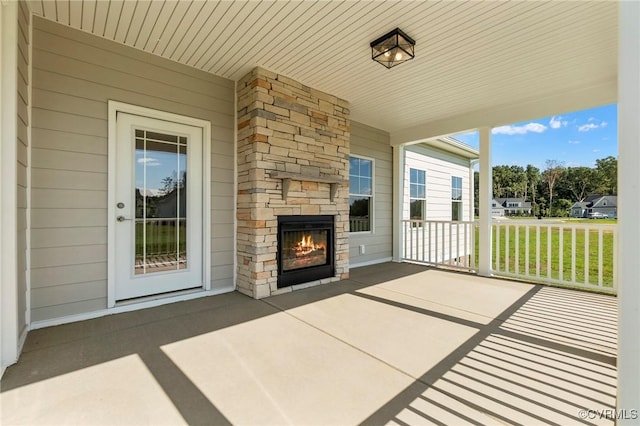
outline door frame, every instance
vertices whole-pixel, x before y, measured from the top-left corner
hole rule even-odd
[[[203,236],[202,247],[202,261],[204,286],[201,291],[207,291],[211,289],[211,204],[210,190],[211,170],[211,125],[209,121],[125,103],[109,100],[108,105],[108,185],[107,228],[108,235],[107,244],[107,308],[114,308],[116,304],[116,290],[115,286],[116,274],[116,238],[115,219],[117,214],[116,209],[116,178],[117,166],[116,161],[117,131],[116,120],[118,112],[188,125],[202,129],[203,154],[202,175],[203,180],[202,185],[203,198],[202,203]],[[162,295],[160,296],[148,296],[152,298],[169,297],[172,295]],[[150,298],[141,298],[140,302],[148,300]]]

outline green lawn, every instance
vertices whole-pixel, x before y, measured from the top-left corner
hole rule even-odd
[[[529,237],[528,275],[526,269],[526,225],[514,224],[500,225],[499,237],[496,231],[497,225],[493,226],[493,246],[492,267],[502,272],[516,273],[516,238],[517,242],[517,258],[518,274],[529,276],[533,280],[546,280],[549,264],[551,269],[550,277],[554,280],[572,281],[572,272],[571,268],[573,252],[575,255],[575,280],[579,283],[585,283],[585,273],[588,269],[589,276],[588,283],[597,287],[598,283],[599,247],[599,230],[589,230],[589,241],[585,247],[586,231],[581,229],[575,229],[575,242],[572,242],[572,229],[565,229],[561,231],[559,225],[541,223],[539,236],[536,232],[535,226],[530,226]],[[613,287],[613,275],[614,259],[613,255],[614,237],[613,227],[604,227],[602,234],[602,282],[604,287]],[[539,265],[540,279],[536,275],[536,246],[539,239],[540,257]],[[584,220],[590,224],[604,224],[613,222],[605,220]],[[547,244],[551,238],[551,253],[549,257]],[[476,263],[478,255],[478,240],[476,232]],[[562,255],[560,248],[560,237],[562,231]],[[571,224],[583,222],[571,220]],[[500,259],[496,268],[496,256]],[[508,253],[507,250],[507,227],[508,229]],[[560,263],[562,257],[562,268]],[[585,250],[587,255],[585,260]]]

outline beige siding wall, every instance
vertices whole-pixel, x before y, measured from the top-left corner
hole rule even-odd
[[[27,327],[27,279],[28,201],[28,153],[29,139],[28,135],[29,121],[29,71],[30,15],[25,2],[18,2],[18,85],[17,108],[18,112],[17,147],[17,256],[18,282],[18,324],[20,332]]]
[[[390,136],[387,132],[352,121],[351,126],[351,154],[374,159],[374,192],[373,231],[368,233],[350,233],[349,239],[350,253],[350,266],[389,260],[392,255],[392,151],[390,144]],[[360,245],[364,245],[365,253],[360,254]]]
[[[32,320],[36,321],[104,309],[107,303],[107,100],[114,100],[211,121],[212,126],[211,189],[212,203],[212,284],[215,289],[233,286],[234,102],[234,82],[221,78],[38,18],[34,18],[33,49],[32,208],[31,254]]]

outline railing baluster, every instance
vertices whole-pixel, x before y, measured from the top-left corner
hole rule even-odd
[[[540,260],[540,226],[536,224],[536,277],[540,279],[540,267],[541,269]]]
[[[590,234],[589,230],[586,226],[583,231],[584,233],[584,251],[585,249],[584,258],[584,284],[589,286],[589,277],[590,259],[589,240]]]
[[[552,230],[551,225],[548,225],[547,228],[547,279],[549,282],[552,278],[552,243]]]
[[[510,231],[510,227],[507,223],[507,225],[505,225],[505,247],[504,262],[505,264],[504,271],[508,273],[510,268],[509,269],[510,258],[509,253],[510,255],[510,239],[509,241],[510,235],[509,236]]]
[[[559,253],[559,281],[563,281],[564,279],[564,270],[563,272],[564,266],[564,232],[565,228],[560,226],[559,231],[559,249],[558,247]]]
[[[601,287],[603,286],[603,253],[604,237],[604,233],[602,228],[598,230],[598,286]]]
[[[495,268],[496,272],[501,270],[499,265],[500,253],[500,226],[499,224],[495,224],[496,236],[495,247],[496,245],[495,262]]]
[[[468,245],[467,237],[468,239],[468,229],[467,224],[463,224],[464,238],[464,253],[463,253],[465,257],[465,264],[467,267],[471,264],[470,263],[467,259]]]
[[[432,222],[429,222],[429,237],[428,256],[428,262],[431,262],[432,260],[432,251],[431,247],[433,239],[432,234]]]
[[[470,237],[471,243],[470,241],[471,247],[471,256],[470,261],[471,267],[474,271],[476,269],[476,265],[475,261],[476,251],[475,235],[476,229],[475,222],[472,222],[470,226],[470,231],[471,239]]]
[[[448,255],[448,262],[451,266],[452,262],[452,252],[453,254],[452,245],[452,241],[453,243],[452,236],[452,224],[450,221],[448,224],[449,240]]]
[[[530,227],[527,225],[525,228],[525,275],[528,276],[530,275],[530,264],[529,266],[530,258]]]
[[[613,230],[613,237],[612,235],[613,241],[613,281],[612,285],[615,292],[617,292],[618,286],[618,278],[617,280],[618,272],[618,261],[617,248],[618,244],[617,241],[619,237],[618,230],[617,226]]]
[[[406,258],[407,258],[407,236],[408,232],[407,231],[407,227],[408,223],[406,222],[404,222],[404,228],[403,226],[404,234],[404,242],[403,257]],[[409,225],[410,227],[410,224]]]
[[[571,253],[572,254],[571,259],[571,281],[574,282],[576,281],[576,251],[577,247],[576,238],[576,228],[572,227]]]
[[[516,224],[515,229],[515,261],[514,270],[516,274],[519,274],[519,230],[520,226]]]
[[[425,229],[427,226],[427,221],[423,221],[422,224],[422,229],[419,231],[421,232],[420,235],[422,235],[422,244],[421,249],[422,247],[420,259],[421,260],[424,262],[424,248],[426,231]]]

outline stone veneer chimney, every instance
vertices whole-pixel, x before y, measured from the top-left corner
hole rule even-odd
[[[326,283],[348,278],[349,262],[348,230],[349,226],[348,181],[349,177],[350,127],[348,102],[333,96],[308,87],[294,80],[261,68],[256,68],[237,83],[238,109],[238,137],[237,272],[237,290],[256,298],[292,291],[292,287],[277,289],[277,215],[333,215],[335,222],[335,277],[299,285],[294,288]],[[269,176],[275,172],[281,174],[276,178]],[[326,183],[332,180],[338,184]]]

